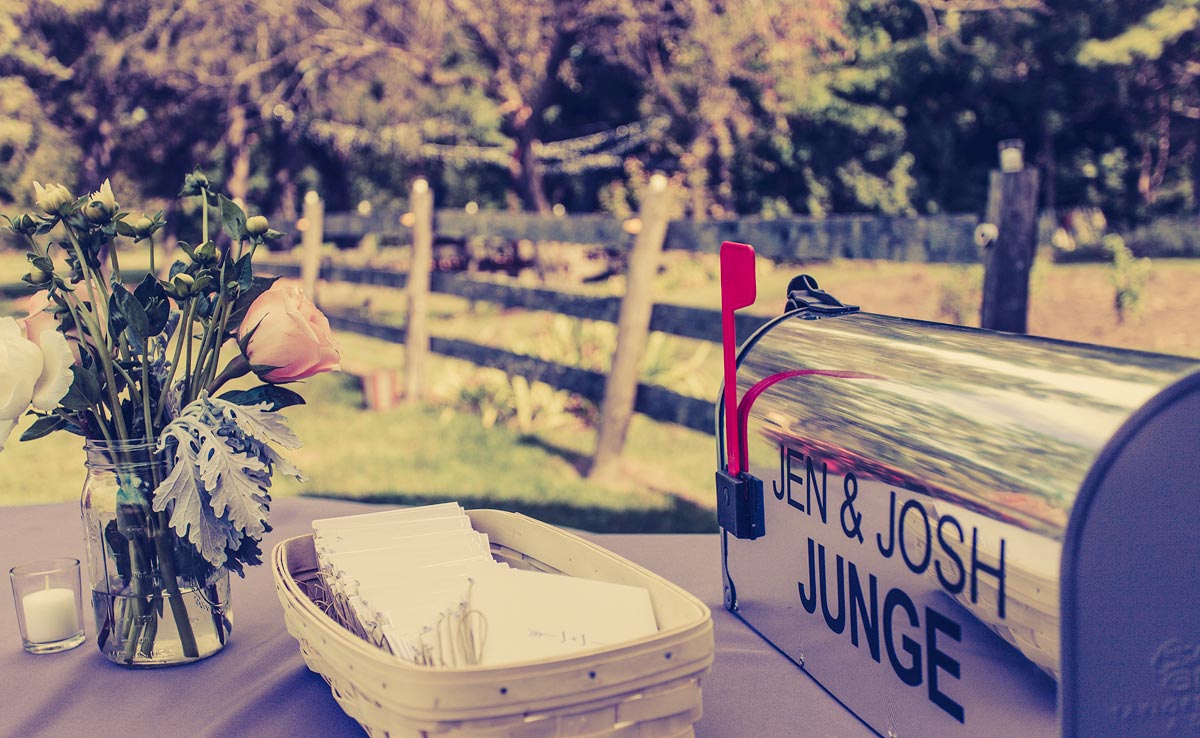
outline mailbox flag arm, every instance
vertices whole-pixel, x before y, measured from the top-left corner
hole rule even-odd
[[[747,438],[748,419],[753,403],[762,393],[775,384],[784,380],[804,376],[818,376],[847,379],[883,379],[883,377],[853,371],[837,370],[803,369],[792,370],[771,375],[759,381],[748,390],[737,407],[735,438],[726,444],[738,446],[738,457],[746,471],[750,468]]]

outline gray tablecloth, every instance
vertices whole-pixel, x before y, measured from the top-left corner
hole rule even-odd
[[[132,671],[109,663],[96,651],[94,625],[87,622],[87,643],[63,654],[33,656],[22,651],[9,586],[0,604],[0,734],[13,737],[130,738],[153,736],[358,737],[366,733],[341,711],[321,677],[306,668],[296,642],[287,634],[268,564],[250,570],[245,580],[233,579],[234,630],[228,646],[214,657],[185,667]],[[703,685],[704,716],[697,726],[697,738],[765,737],[866,738],[875,735],[818,686],[721,606],[719,543],[716,535],[595,535],[592,539],[690,590],[712,608],[716,641],[715,664]],[[5,569],[41,558],[83,555],[78,508],[70,504],[0,508],[0,562]],[[273,530],[263,544],[267,551],[278,541],[310,531],[311,520],[378,509],[356,503],[313,499],[284,499],[272,506]]]

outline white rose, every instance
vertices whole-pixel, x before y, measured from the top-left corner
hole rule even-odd
[[[36,385],[42,373],[44,363],[42,351],[32,342],[25,338],[23,330],[16,320],[10,317],[0,318],[0,450],[16,425],[18,419],[28,407],[33,397]]]
[[[43,360],[42,370],[36,382],[31,400],[33,406],[39,410],[48,412],[54,409],[70,389],[74,376],[70,368],[74,362],[74,355],[68,342],[64,335],[55,328],[43,329],[32,341],[41,349]]]
[[[31,340],[26,337],[26,327],[11,317],[0,318],[0,387],[9,386],[7,393],[0,392],[0,452],[22,414],[31,405],[47,413],[55,408],[70,388],[73,378],[70,367],[74,362],[74,356],[65,337],[52,327],[42,330]]]

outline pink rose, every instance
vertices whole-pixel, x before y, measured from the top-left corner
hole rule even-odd
[[[59,324],[58,319],[48,309],[52,304],[48,297],[48,293],[43,291],[32,295],[26,300],[27,317],[17,321],[23,328],[27,339],[36,342],[36,338],[45,330],[56,330]]]
[[[328,320],[307,298],[301,289],[294,285],[277,282],[252,303],[238,329],[238,342],[251,367],[265,382],[282,383],[300,380],[328,370],[340,368],[341,347],[333,337]]]
[[[24,331],[26,338],[40,346],[42,342],[39,338],[44,331],[57,331],[60,324],[59,318],[49,309],[54,306],[46,292],[39,292],[30,296],[26,301],[27,317],[17,321]],[[77,329],[73,328],[64,333],[75,363],[80,363],[80,348]]]

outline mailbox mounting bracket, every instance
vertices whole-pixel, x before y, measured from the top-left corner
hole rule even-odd
[[[763,486],[762,480],[746,472],[736,475],[722,468],[716,472],[716,483],[719,525],[736,538],[752,540],[761,537],[765,532]]]
[[[806,319],[816,319],[858,312],[859,306],[845,304],[821,288],[813,277],[807,274],[802,274],[793,278],[789,283],[786,291],[787,295],[786,312],[802,311],[800,317]]]

